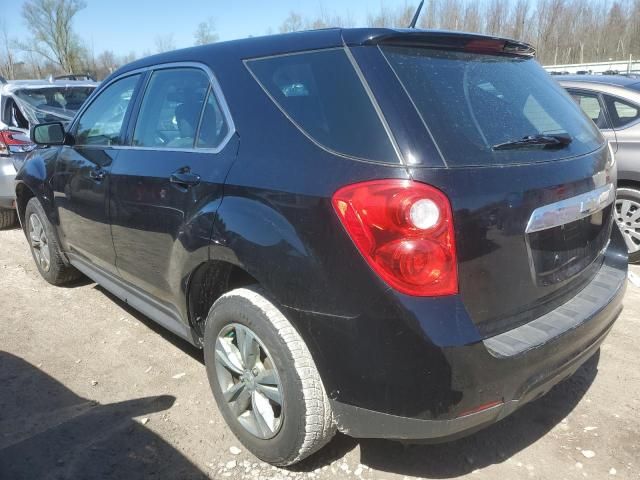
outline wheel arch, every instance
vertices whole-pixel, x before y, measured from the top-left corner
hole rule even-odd
[[[640,191],[640,180],[622,179],[618,181],[617,186],[619,188],[627,188],[634,189]]]
[[[24,230],[24,218],[27,205],[30,199],[35,197],[36,195],[32,189],[29,186],[22,182],[18,182],[16,186],[15,192],[16,198],[16,208],[18,216],[20,223]]]
[[[53,191],[48,181],[50,177],[55,169],[55,161],[58,149],[44,149],[28,157],[25,163],[16,177],[16,184],[15,191],[18,214],[22,223],[24,219],[24,211],[29,200],[35,196],[39,199],[44,210],[52,224],[57,225],[57,221],[55,221],[53,201]],[[20,210],[20,204],[22,204],[22,210]]]
[[[190,276],[187,291],[187,307],[189,323],[197,343],[201,343],[204,331],[204,322],[213,303],[224,294],[234,289],[251,285],[259,285],[259,281],[239,265],[223,260],[209,260],[197,266]]]

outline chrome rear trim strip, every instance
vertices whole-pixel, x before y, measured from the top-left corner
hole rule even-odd
[[[532,214],[527,225],[526,232],[527,234],[556,227],[582,219],[591,215],[605,208],[615,201],[615,188],[613,184],[609,184],[602,187],[580,195],[543,206],[535,210]]]

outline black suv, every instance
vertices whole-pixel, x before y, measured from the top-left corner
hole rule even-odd
[[[616,178],[613,155],[600,133],[574,102],[538,65],[531,46],[505,39],[457,33],[382,29],[330,29],[221,43],[162,54],[124,66],[101,84],[65,131],[59,123],[42,124],[32,130],[32,140],[39,144],[17,176],[18,213],[40,272],[52,284],[68,283],[82,273],[176,334],[203,348],[209,381],[220,410],[234,433],[254,455],[279,466],[295,463],[324,445],[336,429],[355,437],[446,440],[497,421],[573,373],[598,349],[619,313],[626,282],[626,248],[612,217]]]

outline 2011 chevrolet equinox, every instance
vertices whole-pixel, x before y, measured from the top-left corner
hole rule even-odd
[[[602,136],[574,102],[539,66],[529,45],[505,39],[437,31],[374,29],[330,29],[221,43],[171,52],[143,59],[121,68],[101,84],[65,131],[60,123],[42,124],[32,129],[32,140],[39,144],[17,176],[16,191],[19,216],[41,275],[53,285],[71,281],[83,273],[120,298],[180,336],[203,348],[209,381],[219,407],[231,430],[254,455],[279,466],[297,462],[323,446],[337,429],[355,437],[446,440],[497,421],[576,371],[599,347],[619,314],[626,281],[626,248],[612,216],[616,179],[615,159]]]

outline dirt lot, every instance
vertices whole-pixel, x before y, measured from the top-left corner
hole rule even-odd
[[[629,284],[625,311],[599,353],[572,378],[502,422],[471,437],[445,445],[404,445],[386,441],[356,441],[339,434],[327,448],[291,470],[278,469],[262,463],[243,449],[224,424],[210,396],[201,353],[132,310],[94,284],[85,282],[71,288],[54,288],[40,279],[20,230],[0,231],[0,470],[0,479],[189,478],[312,478],[436,478],[513,479],[640,478],[640,289]]]

